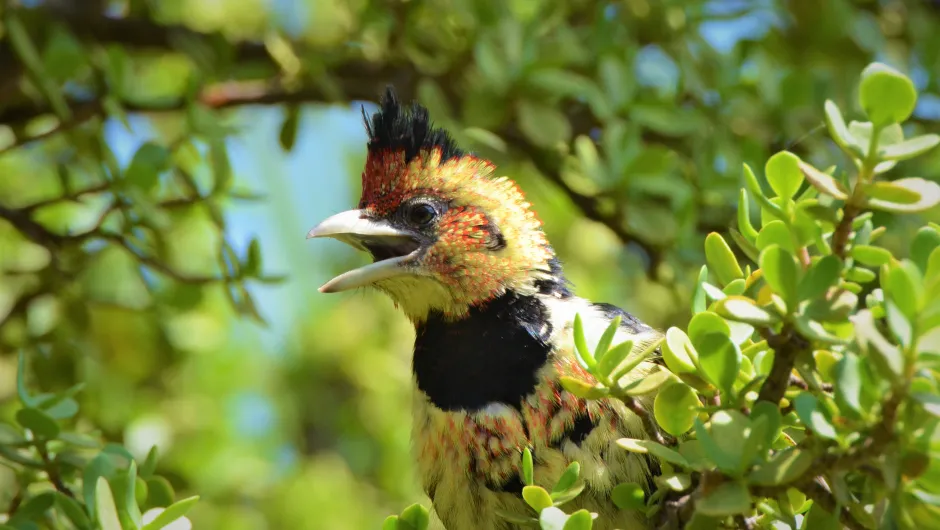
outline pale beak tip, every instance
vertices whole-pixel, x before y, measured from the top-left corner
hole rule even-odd
[[[317,230],[318,229],[314,228],[307,233],[306,238],[307,239],[309,239],[317,237]]]
[[[317,289],[321,293],[326,294],[334,292],[333,289],[331,289],[329,284],[325,284]]]

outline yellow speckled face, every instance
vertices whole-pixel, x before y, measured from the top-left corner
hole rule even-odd
[[[436,309],[449,316],[459,317],[475,304],[492,299],[509,289],[525,292],[533,291],[535,281],[548,275],[552,252],[541,229],[541,224],[516,184],[505,177],[493,178],[494,165],[487,161],[467,154],[443,161],[441,149],[433,148],[422,152],[406,164],[404,152],[391,150],[370,153],[362,179],[363,189],[359,209],[378,219],[398,220],[404,205],[425,199],[438,205],[433,223],[426,231],[429,237],[427,247],[416,262],[416,275],[377,282],[376,286],[386,292],[413,317],[420,317],[430,309]]]

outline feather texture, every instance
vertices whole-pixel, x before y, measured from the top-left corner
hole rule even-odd
[[[533,452],[535,465],[534,479],[537,484],[550,490],[570,463],[577,460],[581,466],[581,478],[587,486],[580,496],[565,506],[566,510],[583,507],[600,514],[595,528],[646,528],[641,515],[616,509],[608,498],[612,488],[622,482],[648,483],[651,471],[648,459],[619,448],[614,442],[621,437],[645,438],[641,420],[618,400],[585,401],[563,390],[558,382],[559,376],[566,375],[594,381],[574,359],[571,330],[575,313],[581,313],[589,346],[593,347],[610,321],[608,305],[599,307],[581,298],[536,295],[536,299],[545,309],[543,326],[551,331],[544,340],[549,348],[547,361],[535,374],[534,388],[518,401],[494,401],[474,409],[443,410],[419,385],[415,395],[414,449],[423,483],[438,516],[448,530],[490,529],[505,530],[516,527],[496,513],[500,510],[526,515],[530,511],[521,498],[521,453],[526,446]],[[625,321],[614,342],[641,334],[651,339],[656,335],[648,327]],[[631,374],[641,378],[657,368],[653,362],[644,362]],[[500,350],[503,344],[477,341],[478,347]],[[435,352],[443,357],[448,352]],[[453,379],[464,374],[452,374]]]

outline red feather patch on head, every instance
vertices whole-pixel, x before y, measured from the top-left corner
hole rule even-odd
[[[504,177],[493,178],[495,167],[491,162],[463,152],[446,132],[432,127],[426,109],[416,104],[406,111],[398,102],[393,91],[388,91],[383,99],[380,110],[367,123],[369,151],[362,177],[362,194],[359,207],[381,217],[390,214],[405,201],[416,196],[433,196],[446,200],[450,207],[437,224],[437,240],[423,258],[423,266],[452,291],[454,305],[462,307],[493,298],[508,288],[524,289],[549,270],[548,263],[553,255],[538,220],[516,184]]]

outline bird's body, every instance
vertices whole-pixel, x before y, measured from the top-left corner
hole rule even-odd
[[[572,327],[576,314],[580,314],[591,349],[616,315],[623,319],[614,344],[631,337],[639,342],[656,339],[657,333],[620,309],[607,304],[595,304],[574,295],[538,221],[514,183],[504,178],[492,178],[493,165],[459,150],[446,133],[430,126],[426,110],[416,105],[406,113],[389,90],[380,109],[367,124],[370,142],[359,209],[336,215],[312,230],[310,237],[331,236],[373,253],[374,263],[331,279],[320,291],[329,292],[369,285],[387,293],[416,326],[413,366],[415,384],[413,442],[420,478],[439,518],[448,530],[517,528],[498,512],[532,515],[522,498],[522,451],[528,447],[534,456],[534,482],[550,490],[570,462],[579,461],[585,491],[563,508],[567,511],[582,507],[599,514],[594,528],[646,529],[642,515],[617,509],[609,499],[611,488],[624,481],[647,485],[656,465],[645,456],[627,452],[614,443],[619,437],[646,438],[641,419],[617,399],[583,400],[564,390],[558,380],[562,375],[595,382],[574,357]],[[639,378],[658,368],[651,362],[642,362],[630,375]],[[650,396],[640,403],[651,406]]]

